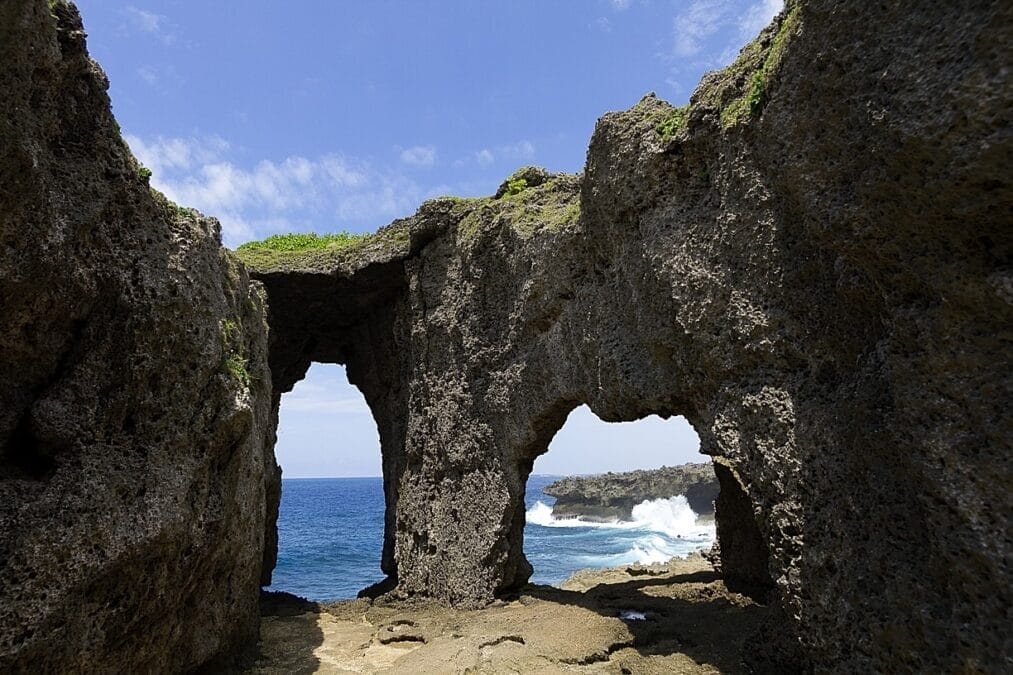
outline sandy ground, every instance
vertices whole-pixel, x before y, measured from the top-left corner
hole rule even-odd
[[[480,610],[455,610],[425,602],[391,602],[359,600],[319,606],[281,594],[269,594],[264,600],[260,656],[251,673],[406,673],[687,673],[744,672],[743,655],[753,634],[767,616],[767,610],[744,596],[728,591],[709,563],[698,555],[666,564],[578,572],[560,588],[528,586],[516,597]]]

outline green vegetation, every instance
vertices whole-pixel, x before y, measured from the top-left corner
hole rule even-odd
[[[257,269],[269,269],[293,265],[298,266],[313,266],[351,252],[360,245],[366,242],[374,235],[364,234],[354,234],[343,232],[319,235],[314,233],[295,233],[274,235],[264,240],[244,243],[237,248],[236,253],[243,262]]]
[[[376,259],[387,259],[401,252],[406,253],[410,245],[410,234],[407,228],[396,223],[371,234],[352,234],[345,232],[319,235],[311,233],[275,235],[261,241],[248,242],[239,246],[235,253],[243,263],[257,270],[299,269],[327,269],[336,264],[355,264],[357,260]]]
[[[138,166],[137,173],[140,178],[145,181],[149,181],[152,175],[152,171],[146,167],[142,166]]]
[[[766,102],[765,89],[765,76],[764,71],[762,68],[753,74],[751,89],[748,97],[748,101],[750,113],[757,117],[761,111],[763,106]]]
[[[785,17],[780,26],[777,33],[773,39],[761,70],[765,72],[771,72],[780,64],[791,35],[796,32],[800,24],[800,11],[799,4],[795,3],[793,7]]]
[[[748,100],[750,113],[754,116],[758,116],[767,102],[769,78],[776,70],[779,65],[785,51],[789,36],[794,33],[799,24],[799,8],[797,3],[785,17],[771,43],[763,63],[759,69],[753,73]]]
[[[291,252],[324,249],[329,248],[347,248],[363,241],[370,235],[364,234],[351,234],[343,230],[343,232],[319,235],[314,233],[297,233],[273,235],[264,240],[244,243],[238,247],[237,251],[268,250],[278,252]]]
[[[687,129],[688,125],[688,120],[689,106],[685,105],[674,109],[668,116],[656,125],[655,130],[663,139],[668,139]]]
[[[516,192],[511,192],[509,186],[513,179],[507,180],[507,189],[502,196],[520,195],[513,199],[503,199],[492,197],[473,199],[457,203],[454,213],[457,217],[458,236],[469,239],[484,231],[506,227],[525,238],[529,237],[538,231],[559,229],[576,221],[580,216],[579,184],[574,176],[556,176],[534,187],[527,185]]]
[[[247,361],[244,357],[237,353],[231,353],[224,358],[221,365],[222,370],[244,386],[248,388],[250,386],[252,379],[247,369]]]
[[[231,344],[235,339],[239,337],[239,325],[234,321],[230,319],[225,319],[222,324],[222,334],[223,342],[227,345]]]
[[[181,206],[172,201],[161,192],[154,188],[149,186],[149,191],[153,199],[168,212],[170,216],[191,221],[195,221],[202,216],[196,209]]]
[[[510,178],[507,182],[506,196],[513,196],[518,194],[528,187],[527,179],[523,178]]]
[[[760,38],[745,47],[737,60],[726,71],[729,80],[741,77],[748,82],[748,91],[720,106],[721,127],[726,129],[750,116],[758,117],[769,100],[771,80],[777,72],[791,37],[798,29],[800,22],[800,11],[798,3],[793,3],[792,7],[784,17],[776,33],[764,51]]]
[[[748,108],[748,102],[746,98],[737,98],[720,110],[720,122],[722,128],[728,128],[734,125],[737,121],[743,117],[744,113]]]
[[[48,5],[50,13],[53,18],[57,18],[56,11],[58,7],[66,6],[67,3],[66,0],[49,0]]]
[[[245,350],[241,342],[242,338],[240,325],[236,320],[226,319],[220,323],[220,335],[223,357],[220,366],[221,371],[240,383],[245,387],[249,387],[252,379],[248,369],[248,360],[245,355]]]

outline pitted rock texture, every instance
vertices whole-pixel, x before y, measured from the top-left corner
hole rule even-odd
[[[667,499],[680,495],[685,497],[691,509],[700,516],[714,513],[714,502],[718,495],[718,481],[711,463],[697,463],[646,470],[564,478],[542,488],[543,492],[556,498],[552,508],[554,517],[578,517],[588,520],[631,520],[633,507],[646,500]]]
[[[380,427],[388,509],[383,563],[400,596],[425,595],[472,605],[525,582],[531,570],[523,555],[524,485],[533,464],[573,408],[585,403],[606,422],[685,414],[718,464],[731,499],[716,511],[720,537],[740,543],[720,558],[725,577],[771,590],[780,630],[769,658],[847,671],[1001,669],[1009,666],[1011,430],[1005,404],[1011,397],[1009,325],[1013,325],[1010,255],[1010,52],[1013,10],[1008,3],[860,3],[816,0],[788,3],[785,11],[727,70],[707,75],[684,110],[648,96],[630,111],[605,115],[597,125],[582,177],[559,176],[485,200],[437,200],[384,232],[367,254],[304,258],[255,270],[270,294],[271,368],[285,392],[313,360],[347,362],[351,380],[363,390]]]
[[[211,664],[226,665],[257,641],[266,477],[276,469],[271,448],[270,393],[263,292],[221,246],[217,221],[177,207],[150,190],[110,114],[105,75],[87,56],[78,10],[64,2],[13,0],[0,4],[0,399],[0,671],[7,673],[108,672],[174,672]]]

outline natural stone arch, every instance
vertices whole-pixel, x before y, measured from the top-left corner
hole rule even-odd
[[[393,549],[394,516],[403,443],[403,385],[396,362],[391,361],[397,339],[395,327],[389,323],[394,313],[377,310],[396,300],[404,285],[400,265],[380,264],[356,276],[349,273],[318,274],[288,270],[263,276],[262,280],[271,288],[273,301],[268,311],[270,329],[269,360],[273,380],[272,423],[276,430],[281,397],[303,379],[312,363],[331,363],[345,366],[348,380],[362,392],[378,429],[383,470],[386,510],[381,570],[395,580],[397,572]],[[269,585],[277,553],[277,519],[281,496],[280,468],[275,465],[275,475],[269,490],[262,585]]]
[[[818,662],[861,671],[891,663],[886,654],[901,654],[909,666],[977,664],[978,655],[1003,653],[1001,621],[1008,603],[1007,542],[993,539],[1005,523],[993,505],[1005,503],[1009,439],[994,403],[1010,390],[1003,333],[1010,319],[1006,201],[1000,198],[1009,131],[982,110],[1005,110],[1005,82],[984,64],[1001,63],[1010,17],[993,2],[918,8],[813,1],[789,3],[785,13],[726,70],[707,75],[686,109],[675,109],[653,97],[599,120],[582,177],[525,176],[526,189],[494,200],[435,200],[371,241],[372,252],[336,254],[298,263],[309,274],[355,278],[390,264],[402,270],[403,286],[361,324],[384,328],[394,348],[368,357],[399,388],[395,396],[376,390],[404,442],[384,482],[397,491],[387,532],[400,594],[425,594],[456,603],[479,603],[527,578],[515,536],[526,456],[563,412],[584,401],[604,420],[655,412],[687,414],[708,451],[737,477],[765,546],[782,628]],[[974,627],[971,647],[940,616]],[[272,267],[256,271],[271,290]]]
[[[628,276],[644,284],[643,249],[607,250],[591,231],[597,224],[580,215],[582,179],[526,170],[529,188],[519,195],[473,201],[445,200],[427,204],[416,217],[396,223],[367,249],[348,249],[325,260],[287,261],[287,267],[257,271],[271,298],[271,367],[280,373],[276,391],[286,391],[313,359],[348,363],[349,379],[362,389],[381,429],[387,502],[384,571],[396,579],[400,593],[432,595],[459,604],[479,603],[527,581],[532,571],[523,554],[524,490],[531,467],[574,408],[585,403],[604,421],[629,421],[652,415],[685,414],[697,430],[709,425],[702,403],[715,384],[708,377],[697,383],[680,363],[695,359],[696,339],[690,334],[672,335],[662,317],[679,312],[671,299],[653,292],[652,303],[623,302],[619,311],[613,299],[644,293]],[[705,454],[725,455],[720,435],[700,433]],[[757,564],[732,561],[727,563],[744,578],[756,572]],[[725,532],[735,532],[735,522],[722,523]],[[525,220],[537,208],[539,219]]]
[[[717,554],[722,576],[730,589],[748,595],[761,602],[767,600],[773,585],[768,567],[769,557],[765,540],[758,525],[756,509],[740,477],[723,459],[713,459],[713,467],[719,483],[720,491],[714,503],[714,512],[717,529]],[[540,425],[537,442],[521,452],[518,458],[518,471],[523,484],[527,482],[536,459],[549,451],[549,446],[553,438],[563,427],[570,413],[582,404],[573,405],[561,415],[557,412],[568,407],[568,403],[555,409],[543,418],[545,423]],[[514,526],[510,533],[512,543],[511,551],[520,557],[520,568],[531,571],[523,552],[524,523],[526,514],[523,497],[514,513]],[[647,412],[635,416],[616,419],[603,419],[595,413],[605,423],[634,422],[659,413]],[[700,453],[706,455],[716,453],[706,445],[698,432],[701,442]],[[695,432],[696,428],[691,419],[686,418]],[[516,553],[518,546],[522,553]],[[661,413],[667,418],[670,414]]]

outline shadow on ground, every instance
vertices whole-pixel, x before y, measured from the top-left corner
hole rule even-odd
[[[631,672],[644,672],[643,666],[653,662],[660,667],[665,659],[649,658],[684,655],[700,666],[709,665],[721,672],[745,672],[751,642],[769,616],[768,609],[743,596],[728,591],[717,573],[711,569],[674,574],[660,570],[651,573],[650,568],[633,567],[622,569],[579,574],[561,587],[529,586],[522,593],[543,601],[581,607],[603,616],[621,619],[633,637],[628,648],[616,651],[611,660]]]
[[[268,672],[283,672],[297,674],[318,673],[322,662],[314,653],[324,642],[324,634],[319,625],[320,608],[318,604],[288,593],[262,591],[260,603],[261,615],[261,638],[257,663],[252,672],[261,672],[265,665],[269,667]]]
[[[770,628],[771,610],[729,590],[705,560],[694,558],[657,566],[585,571],[574,576],[559,588],[531,585],[483,610],[458,610],[423,601],[356,600],[319,606],[286,594],[264,594],[261,653],[254,673],[373,672],[395,673],[450,672],[496,673],[501,672],[548,673],[554,672],[679,673],[748,672],[749,655],[760,647],[755,636]]]

